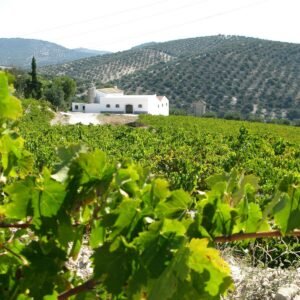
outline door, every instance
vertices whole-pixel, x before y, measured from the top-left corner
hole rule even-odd
[[[133,105],[128,104],[128,105],[125,106],[125,113],[128,114],[132,114],[133,112]]]

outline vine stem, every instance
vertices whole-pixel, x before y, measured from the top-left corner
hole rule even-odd
[[[4,223],[0,222],[0,228],[27,228],[32,224],[28,223],[13,223],[15,224]]]
[[[230,236],[222,236],[216,237],[215,236],[214,241],[218,243],[223,243],[241,240],[251,239],[254,238],[266,238],[279,237],[283,237],[284,235],[278,230],[273,230],[275,231],[271,231],[252,233],[240,233],[234,234]],[[294,230],[294,231],[287,233],[286,236],[300,236],[300,230]]]
[[[59,295],[57,299],[59,300],[63,300],[67,299],[72,296],[75,295],[79,294],[79,293],[87,291],[93,289],[98,283],[96,280],[92,279],[89,280],[82,284],[66,291]]]
[[[29,264],[27,260],[23,257],[16,253],[10,249],[3,245],[2,248],[6,250],[6,251],[10,253],[16,257],[21,261],[22,261],[23,264],[27,266]]]

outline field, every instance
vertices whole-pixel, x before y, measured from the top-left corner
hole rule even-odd
[[[141,116],[137,121],[124,125],[49,125],[53,115],[45,101],[23,100],[23,115],[20,101],[10,95],[5,76],[0,73],[0,237],[0,298],[24,300],[39,299],[136,299],[163,300],[218,299],[234,287],[229,266],[220,255],[217,245],[241,240],[240,248],[247,247],[250,239],[263,237],[300,236],[300,198],[299,179],[300,162],[299,137],[300,129],[295,127],[188,117],[161,117]],[[91,266],[90,274],[83,278],[70,266],[70,261],[77,258],[83,248],[89,248],[87,260]],[[283,251],[274,242],[272,247]]]
[[[236,169],[240,173],[253,174],[259,178],[261,186],[267,195],[274,190],[277,184],[287,175],[295,176],[299,175],[300,165],[300,128],[298,127],[215,119],[174,116],[167,117],[140,116],[134,127],[128,126],[116,126],[112,125],[96,126],[75,125],[71,126],[50,126],[47,120],[36,118],[34,122],[27,122],[23,123],[21,132],[26,141],[26,148],[36,156],[36,161],[39,168],[43,166],[53,167],[58,159],[56,154],[57,148],[76,144],[85,145],[91,150],[100,149],[107,153],[111,161],[132,160],[150,169],[153,173],[167,178],[171,183],[172,188],[182,188],[188,191],[205,190],[207,186],[205,180],[212,174],[220,174]]]

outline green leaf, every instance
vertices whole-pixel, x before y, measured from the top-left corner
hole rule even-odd
[[[254,195],[259,186],[258,183],[258,179],[256,176],[252,175],[245,175],[247,176],[242,175],[240,179],[239,184],[237,190],[233,195],[233,197],[235,201],[235,203],[238,203],[246,194],[248,197],[249,200],[250,198],[250,197],[254,198]]]
[[[47,295],[43,297],[43,300],[57,300],[59,294],[56,292],[55,292],[51,295]]]
[[[124,246],[121,242],[119,247],[113,251],[111,251],[111,244],[105,244],[101,247],[96,250],[93,256],[94,260],[94,278],[103,278],[103,284],[107,289],[107,291],[112,293],[117,296],[122,290],[126,284],[131,274],[132,270],[133,261],[136,257],[136,253],[132,252],[132,249],[124,247]]]
[[[9,92],[8,82],[5,73],[4,73],[0,71],[0,119],[10,119],[15,120],[21,116],[22,114],[22,109],[21,102],[16,98],[10,95]]]
[[[126,235],[130,234],[131,231],[134,230],[134,226],[136,222],[141,217],[139,214],[140,210],[139,208],[140,204],[140,200],[126,199],[121,202],[121,203],[112,213],[112,214],[117,216],[117,218],[113,226],[113,229],[110,235],[111,240],[121,234],[126,236]]]
[[[171,193],[170,194],[169,187],[169,183],[165,180],[161,179],[157,179],[153,181],[152,186],[152,203],[153,207],[155,207],[157,203],[169,197]]]
[[[237,219],[237,223],[233,231],[237,233],[241,231],[242,231],[246,233],[251,233],[263,230],[269,230],[270,228],[266,221],[262,221],[263,216],[261,209],[258,204],[252,202],[250,203],[244,199],[239,203],[239,204],[237,208],[238,215]]]
[[[233,284],[230,278],[230,270],[227,264],[220,256],[218,251],[212,248],[207,247],[208,243],[207,239],[192,239],[191,242],[182,247],[175,254],[172,260],[160,277],[150,283],[149,290],[150,288],[148,300],[187,299],[185,300],[193,299],[219,299],[220,295]]]
[[[5,274],[9,273],[9,272],[12,268],[12,266],[19,266],[20,262],[17,260],[15,256],[3,255],[1,255],[0,258],[0,274]]]
[[[101,221],[95,220],[97,221],[93,221],[92,227],[91,229],[90,240],[89,240],[91,248],[96,248],[103,245],[105,237],[105,229],[102,224]]]
[[[4,190],[8,195],[11,200],[12,201],[5,206],[5,213],[7,217],[12,218],[22,219],[26,217],[28,212],[29,205],[32,198],[33,193],[34,189],[34,184],[31,178],[27,178],[24,180],[15,182],[10,185],[6,186]]]
[[[66,249],[69,248],[69,243],[74,240],[75,235],[73,227],[70,219],[67,215],[63,215],[63,218],[61,215],[60,218],[58,228],[58,240],[62,246],[63,247]]]
[[[228,179],[226,175],[222,174],[220,175],[212,175],[205,180],[208,186],[212,189],[217,183],[222,182],[227,182]]]
[[[7,134],[2,136],[0,140],[0,144],[1,162],[5,172],[8,176],[12,168],[16,165],[16,161],[22,158],[22,151],[24,143],[23,139],[19,137],[19,138],[14,139],[9,135]]]
[[[17,300],[33,300],[33,298],[27,295],[23,294],[19,294],[17,298]]]
[[[88,182],[93,179],[101,179],[105,174],[108,167],[107,162],[106,154],[98,149],[93,152],[89,153],[81,153],[80,152],[79,157],[76,161],[75,169],[71,173],[75,172],[75,174],[79,172],[81,175],[80,183],[83,184]]]
[[[164,201],[160,202],[157,206],[155,210],[159,215],[164,216],[168,218],[182,217],[183,216],[185,212],[187,212],[192,202],[192,200],[188,193],[187,193],[182,190],[176,190],[171,193],[171,196]]]
[[[40,192],[39,199],[38,203],[40,212],[42,216],[49,217],[56,215],[64,200],[65,196],[65,188],[63,184],[58,182],[54,180],[50,177],[50,172],[46,169],[44,169],[43,174],[44,176],[41,184],[37,187]],[[33,205],[37,204],[35,202]]]
[[[133,198],[139,193],[140,189],[139,183],[140,177],[140,173],[139,175],[138,169],[131,165],[130,165],[125,168],[119,169],[116,175],[116,181],[117,185],[131,197]]]
[[[149,230],[141,232],[138,237],[134,239],[134,244],[138,250],[140,254],[139,255],[142,265],[149,273],[151,277],[157,277],[164,271],[166,262],[168,262],[170,258],[171,254],[173,250],[178,248],[178,242],[174,246],[174,242],[178,240],[177,236],[173,234],[172,229],[166,228],[164,232],[161,232],[163,225],[163,221],[156,221],[149,226]],[[181,242],[179,239],[179,243]]]
[[[78,157],[79,153],[84,153],[88,150],[85,146],[81,145],[70,145],[66,148],[67,147],[59,147],[57,150],[57,155],[60,160],[59,163],[56,164],[54,168],[54,173],[51,177],[57,181],[62,182],[66,180],[71,162]]]
[[[230,269],[227,263],[222,259],[218,250],[208,247],[208,239],[192,239],[188,247],[189,249],[188,265],[190,269],[198,273],[202,273],[205,269],[209,272],[209,277],[204,284],[205,284],[205,292],[211,296],[216,297],[225,292],[225,290],[231,286],[232,282],[230,278]]]
[[[181,222],[177,220],[165,219],[164,218],[162,227],[160,231],[160,234],[165,235],[163,234],[173,233],[176,235],[180,236],[184,236],[186,232],[186,229],[182,222]]]
[[[57,247],[54,242],[45,242],[45,245],[41,246],[40,242],[32,241],[22,252],[22,253],[30,263],[27,267],[23,268],[23,273],[22,286],[29,291],[29,295],[36,299],[41,299],[45,296],[53,294],[55,285],[60,277],[59,273],[60,273],[65,263],[66,259],[66,253]],[[44,252],[42,248],[47,248],[47,252]]]
[[[276,206],[274,207],[273,212],[275,219],[276,223],[284,234],[291,231],[295,229],[300,229],[300,187],[292,187],[292,190],[288,193],[282,193]]]

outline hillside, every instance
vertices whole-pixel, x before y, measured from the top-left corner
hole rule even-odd
[[[173,57],[163,52],[153,49],[143,48],[141,49],[135,49],[101,56],[97,56],[79,60],[59,65],[46,67],[41,70],[43,74],[60,75],[67,75],[72,77],[97,83],[103,83],[115,80],[137,71],[144,70],[153,65],[156,65],[161,62],[166,62],[172,60]]]
[[[292,109],[299,108],[300,92],[299,80],[300,76],[300,45],[266,41],[245,39],[226,40],[223,44],[207,46],[207,50],[203,47],[196,54],[193,47],[188,48],[189,54],[184,53],[175,60],[166,64],[161,64],[135,74],[120,79],[117,84],[129,93],[155,93],[167,95],[173,105],[179,108],[183,107],[187,109],[194,100],[203,99],[208,103],[210,110],[221,114],[230,111],[236,111],[246,114],[253,112],[271,117],[281,117],[288,113],[289,118],[299,118],[299,116],[294,117]],[[178,49],[170,47],[173,51],[179,53]]]
[[[235,36],[214,36],[179,40],[162,43],[152,43],[141,45],[130,50],[100,57],[94,57],[44,69],[44,72],[55,74],[64,74],[98,83],[104,83],[112,81],[128,93],[154,93],[166,95],[169,99],[172,107],[190,111],[190,104],[199,99],[203,99],[207,102],[209,110],[223,116],[229,112],[237,112],[246,117],[253,113],[258,117],[300,119],[299,107],[300,93],[299,81],[300,77],[300,45]]]
[[[0,38],[0,65],[5,66],[11,66],[24,68],[28,68],[31,62],[32,56],[35,56],[39,66],[49,65],[56,64],[83,58],[101,54],[103,54],[106,52],[100,52],[92,50],[84,49],[69,49],[56,44],[45,41],[32,39],[12,38]]]

